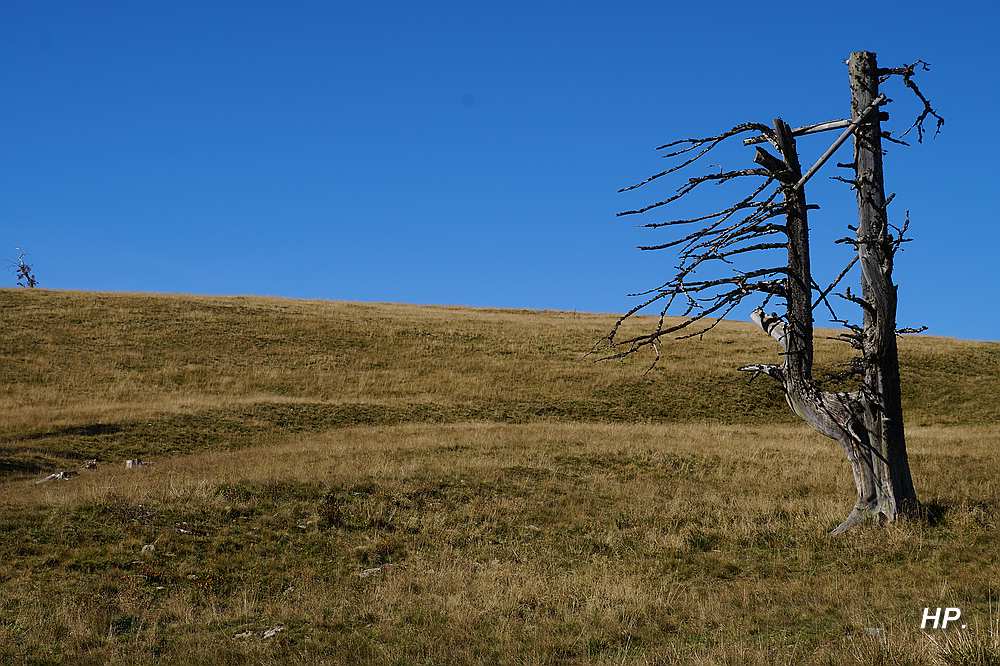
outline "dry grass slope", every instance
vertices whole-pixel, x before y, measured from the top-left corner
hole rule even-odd
[[[902,345],[913,468],[929,513],[924,523],[863,531],[833,542],[825,536],[850,503],[849,469],[834,446],[797,424],[774,387],[737,376],[736,365],[775,357],[774,347],[748,326],[728,323],[704,340],[668,346],[663,364],[645,376],[643,361],[599,365],[581,357],[612,322],[608,316],[392,305],[5,290],[0,299],[0,663],[289,663],[1000,664],[996,579],[1000,365],[1000,344],[909,338]],[[961,606],[968,630],[919,631],[924,606]],[[41,474],[93,458],[102,463],[67,482],[33,483]],[[846,352],[832,343],[820,346],[821,360],[832,367]],[[122,459],[152,458],[152,467],[125,471]]]

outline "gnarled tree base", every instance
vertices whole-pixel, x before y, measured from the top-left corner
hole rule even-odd
[[[892,473],[895,466],[907,467],[906,479],[910,478],[906,460],[890,460],[888,443],[879,443],[865,425],[866,416],[871,412],[870,400],[860,392],[830,392],[820,390],[809,376],[800,376],[789,361],[787,325],[776,315],[769,315],[758,309],[751,314],[752,321],[778,342],[785,354],[785,363],[781,365],[760,365],[744,366],[741,370],[768,375],[782,385],[786,399],[793,412],[818,432],[840,443],[851,466],[857,492],[855,506],[845,520],[832,531],[832,535],[839,535],[863,524],[893,522],[915,512],[919,505],[911,485],[898,483],[899,474]]]
[[[874,511],[874,507],[862,508],[856,506],[851,512],[846,519],[829,533],[833,536],[839,535],[864,524],[879,520],[881,515]]]

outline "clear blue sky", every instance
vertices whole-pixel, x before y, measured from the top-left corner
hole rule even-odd
[[[924,58],[934,67],[919,80],[948,122],[939,138],[908,150],[889,145],[887,177],[897,215],[909,208],[916,239],[897,260],[901,325],[927,324],[935,334],[1000,340],[996,287],[1000,225],[996,218],[998,10],[991,3],[881,4],[874,10],[853,5],[710,3],[274,3],[270,4],[8,2],[0,7],[0,90],[0,258],[13,259],[16,247],[27,248],[43,286],[68,289],[282,295],[297,297],[620,311],[632,304],[625,293],[657,284],[670,273],[671,257],[633,249],[666,238],[613,214],[666,190],[620,196],[615,189],[662,167],[652,147],[674,137],[710,133],[738,122],[783,117],[793,125],[846,116],[849,102],[844,60],[852,49],[877,50],[884,66]],[[821,242],[844,234],[854,215],[852,192],[823,178],[810,188],[810,197],[824,208],[814,215],[814,262],[822,276],[835,273],[847,250]],[[918,107],[898,83],[891,89],[893,126],[906,127]],[[803,162],[810,162],[834,136],[802,140]]]

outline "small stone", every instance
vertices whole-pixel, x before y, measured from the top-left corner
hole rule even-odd
[[[37,481],[36,484],[39,484],[54,480],[67,481],[74,477],[77,473],[73,471],[64,470],[49,475]]]

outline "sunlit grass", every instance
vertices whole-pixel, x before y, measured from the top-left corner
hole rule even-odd
[[[866,529],[832,541],[826,534],[849,511],[852,491],[849,468],[836,446],[795,422],[772,387],[734,376],[733,366],[775,354],[748,326],[729,325],[713,340],[673,348],[663,365],[644,378],[642,365],[593,364],[582,356],[611,320],[604,316],[233,299],[0,292],[4,330],[0,430],[0,662],[141,663],[287,663],[986,664],[998,661],[996,569],[1000,426],[995,425],[997,345],[930,339],[904,342],[911,461],[928,519],[916,523]],[[959,606],[969,628],[922,632],[919,625],[924,606]],[[35,484],[45,471],[73,467],[91,457],[100,463],[70,480]],[[155,464],[126,471],[123,459],[145,457]]]

